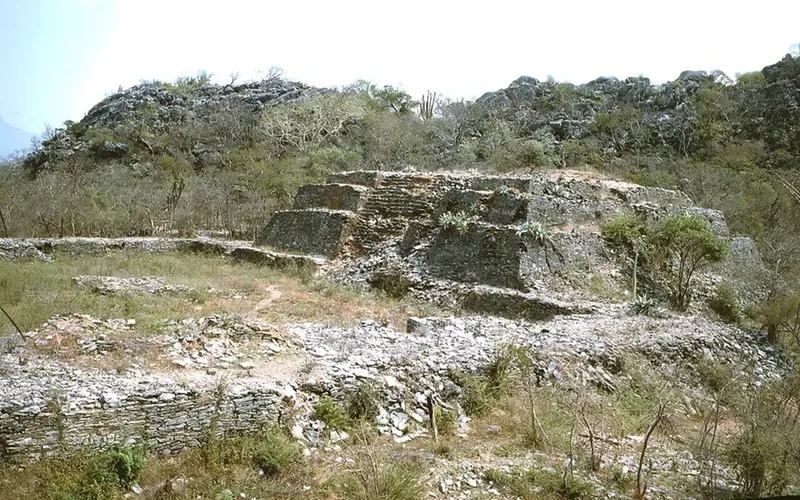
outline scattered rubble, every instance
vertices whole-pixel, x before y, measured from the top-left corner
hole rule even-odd
[[[88,291],[92,293],[107,294],[113,294],[125,292],[138,292],[156,295],[174,295],[187,294],[193,292],[197,292],[196,288],[184,285],[168,285],[163,278],[150,276],[146,277],[125,278],[110,276],[84,276],[73,277],[73,282],[80,288]]]

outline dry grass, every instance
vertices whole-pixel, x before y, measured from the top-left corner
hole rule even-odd
[[[369,319],[392,325],[402,330],[409,315],[429,315],[441,312],[429,305],[409,300],[395,300],[376,293],[357,290],[312,279],[306,272],[295,270],[277,270],[234,261],[224,257],[178,254],[136,254],[111,253],[100,256],[82,256],[56,255],[53,262],[26,261],[22,262],[0,261],[0,303],[24,331],[33,330],[54,315],[68,313],[88,314],[101,318],[134,318],[139,332],[152,332],[157,324],[164,320],[206,316],[217,313],[234,314],[256,314],[270,322],[318,322],[337,325],[348,325]],[[102,275],[122,277],[158,276],[175,285],[187,285],[195,288],[198,292],[174,296],[128,293],[112,295],[93,294],[78,289],[71,279],[77,275]],[[0,321],[0,334],[14,334],[14,328],[3,317]],[[209,288],[223,293],[208,292]]]

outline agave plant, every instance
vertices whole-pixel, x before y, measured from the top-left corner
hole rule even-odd
[[[546,226],[540,222],[536,221],[526,221],[526,222],[516,227],[516,233],[518,236],[529,237],[539,244],[553,243]]]
[[[634,313],[639,314],[648,314],[653,311],[656,305],[655,300],[645,294],[640,294],[635,297],[633,301],[631,306]]]
[[[439,226],[443,229],[453,229],[460,235],[464,235],[468,233],[469,229],[469,224],[474,220],[466,211],[460,211],[454,214],[450,212],[443,213],[439,220]]]

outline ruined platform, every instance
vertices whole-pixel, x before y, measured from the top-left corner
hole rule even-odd
[[[276,213],[256,243],[277,250],[325,256],[338,262],[375,259],[376,252],[387,252],[407,260],[428,285],[436,279],[473,286],[484,285],[523,295],[542,288],[542,283],[554,277],[575,274],[591,274],[601,270],[613,274],[618,265],[600,237],[600,228],[623,211],[657,218],[669,214],[689,214],[706,218],[714,232],[731,242],[732,251],[729,260],[712,268],[721,278],[737,281],[743,268],[763,269],[759,255],[748,238],[731,238],[722,213],[694,206],[683,192],[647,187],[614,180],[593,173],[561,170],[513,176],[492,176],[473,173],[430,173],[361,171],[332,174],[327,183],[300,187],[293,209]],[[465,226],[458,230],[440,223],[443,215],[464,219]],[[539,309],[542,302],[558,298],[539,293],[529,296],[531,308]],[[460,294],[460,306],[476,311],[470,294]],[[501,307],[495,313],[501,315],[510,308]],[[384,278],[366,281],[386,283]],[[406,277],[409,283],[421,281]]]

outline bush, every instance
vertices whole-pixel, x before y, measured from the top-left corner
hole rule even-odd
[[[670,301],[677,310],[686,310],[691,299],[691,281],[696,271],[711,263],[718,262],[726,258],[728,251],[728,244],[711,230],[709,223],[704,219],[693,216],[670,216],[659,222],[648,242],[652,251],[659,256],[662,271],[666,276],[670,291]]]
[[[374,441],[374,436],[366,429],[362,428],[356,436],[356,440],[361,446],[357,449],[350,449],[350,458],[354,464],[349,474],[344,477],[341,486],[345,498],[356,500],[418,500],[423,498],[424,490],[420,481],[420,470],[411,462],[387,458]]]
[[[604,240],[611,245],[622,248],[628,252],[632,253],[637,250],[637,242],[646,240],[649,235],[649,228],[644,218],[626,212],[619,215],[601,227],[601,234]]]
[[[143,448],[122,447],[113,450],[109,452],[107,457],[109,470],[116,476],[118,483],[126,489],[138,481],[146,463],[146,457]]]
[[[691,282],[695,272],[711,263],[718,262],[726,258],[728,251],[728,244],[711,230],[709,223],[703,218],[685,215],[666,217],[651,226],[643,218],[627,214],[622,214],[602,227],[601,234],[608,244],[624,249],[627,255],[634,258],[634,272],[637,272],[638,265],[646,266],[651,278],[666,282],[669,292],[670,302],[676,310],[685,310],[691,301]]]
[[[347,402],[347,415],[352,421],[360,420],[370,422],[374,420],[378,415],[378,404],[381,396],[373,383],[363,383],[354,391],[350,395]]]
[[[594,489],[592,484],[580,478],[567,475],[563,476],[559,472],[531,469],[524,471],[503,472],[497,469],[489,469],[484,474],[484,479],[497,485],[501,488],[520,498],[561,498],[567,500],[576,500],[594,498]]]
[[[266,475],[277,475],[299,460],[300,456],[300,452],[296,444],[292,439],[276,429],[271,429],[266,434],[258,443],[253,458],[256,466],[262,470]]]
[[[146,454],[144,448],[121,446],[110,450],[95,452],[80,451],[53,457],[46,457],[29,466],[22,474],[35,480],[29,481],[17,481],[11,484],[20,473],[8,468],[0,469],[0,484],[8,485],[12,492],[0,491],[0,497],[7,498],[3,493],[9,493],[15,498],[40,498],[44,500],[93,500],[121,498],[124,490],[138,482],[146,462]]]
[[[708,304],[709,308],[713,311],[724,321],[730,323],[738,323],[740,320],[740,310],[735,291],[729,284],[723,283],[717,286],[713,296],[709,299]]]
[[[337,404],[335,400],[327,396],[322,396],[317,402],[314,407],[313,418],[326,424],[329,429],[345,430],[351,427],[351,421],[342,407]]]
[[[462,389],[459,398],[459,403],[466,414],[472,416],[481,416],[487,414],[491,409],[494,402],[493,396],[489,390],[486,382],[478,376],[459,371],[452,370],[448,372],[448,377],[457,385]]]

